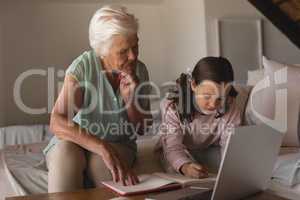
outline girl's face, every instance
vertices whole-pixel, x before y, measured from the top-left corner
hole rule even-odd
[[[231,88],[229,83],[223,83],[219,84],[213,81],[207,80],[202,81],[201,83],[197,85],[194,80],[191,83],[191,87],[194,94],[195,100],[195,102],[202,113],[207,114],[207,115],[211,114],[215,114],[220,107],[224,104],[225,100],[226,97],[230,89]]]

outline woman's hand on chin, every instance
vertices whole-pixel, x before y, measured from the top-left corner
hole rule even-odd
[[[192,178],[199,178],[199,179],[203,178],[207,178],[208,176],[208,169],[204,166],[197,163],[185,163],[180,169],[181,172],[186,176]]]
[[[137,77],[131,74],[129,74],[122,72],[120,75],[120,93],[122,97],[126,104],[127,103],[131,101],[134,95],[134,93],[139,81]]]

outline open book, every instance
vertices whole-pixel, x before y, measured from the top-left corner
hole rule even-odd
[[[120,195],[124,196],[125,195],[131,195],[142,194],[151,192],[162,191],[171,189],[175,189],[201,183],[214,183],[216,179],[216,175],[214,174],[209,174],[209,177],[204,179],[192,179],[179,174],[156,173],[152,173],[154,174],[148,174],[140,175],[139,177],[140,183],[136,185],[130,186],[124,186],[120,183],[116,183],[112,181],[106,181],[102,182],[103,185],[109,188]]]

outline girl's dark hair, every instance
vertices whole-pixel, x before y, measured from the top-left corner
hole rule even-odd
[[[193,102],[193,93],[190,86],[191,80],[194,80],[197,85],[201,83],[202,81],[206,80],[210,80],[220,84],[222,82],[226,83],[233,82],[234,78],[234,74],[232,66],[230,62],[226,58],[220,57],[205,57],[198,62],[195,66],[192,72],[192,76],[183,73],[176,81],[179,88],[177,90],[178,94],[168,99],[173,100],[177,104],[177,108],[179,113],[180,119],[183,123],[186,120],[190,122],[192,119],[192,115],[196,109]],[[235,96],[237,95],[236,91],[231,90],[229,95]]]

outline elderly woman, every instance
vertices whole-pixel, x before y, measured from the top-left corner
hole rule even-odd
[[[148,80],[148,72],[144,64],[138,60],[138,21],[133,15],[128,13],[124,7],[116,6],[105,6],[97,11],[91,20],[89,30],[89,39],[92,50],[85,52],[77,58],[73,62],[67,69],[63,87],[54,106],[51,116],[50,129],[55,135],[44,151],[49,172],[48,179],[48,192],[70,191],[83,188],[87,176],[96,186],[102,181],[113,178],[114,182],[120,182],[125,185],[137,184],[139,180],[131,169],[136,158],[137,149],[135,133],[143,133],[144,121],[151,121],[151,115],[145,111],[150,111],[149,99],[145,98],[136,100],[138,96],[149,93],[149,87],[144,87]]]

